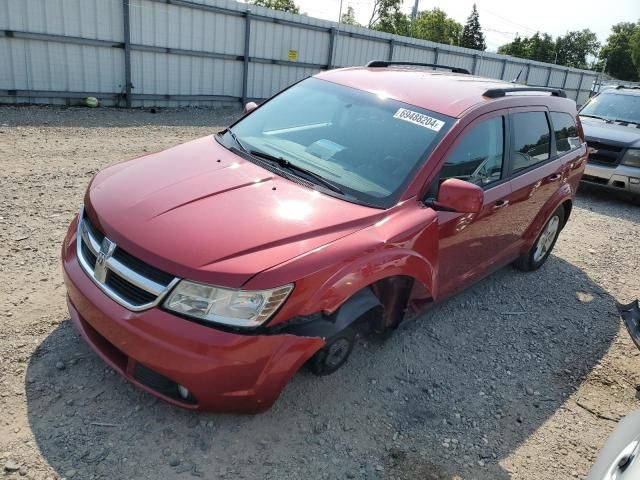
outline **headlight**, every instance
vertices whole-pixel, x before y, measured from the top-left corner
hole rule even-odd
[[[165,308],[180,314],[215,323],[239,327],[256,327],[267,321],[283,303],[293,289],[293,283],[269,290],[255,291],[228,289],[182,280],[176,287],[164,304]]]
[[[622,160],[622,164],[633,167],[637,167],[640,168],[640,149],[628,149],[624,155]]]

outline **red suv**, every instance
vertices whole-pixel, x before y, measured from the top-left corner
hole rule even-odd
[[[327,71],[295,84],[257,107],[249,104],[246,115],[224,131],[154,154],[117,164],[98,173],[90,183],[81,213],[72,223],[61,250],[71,318],[85,339],[108,364],[135,384],[173,404],[192,409],[258,412],[270,407],[295,372],[305,363],[317,374],[330,374],[346,362],[359,332],[383,334],[404,320],[511,262],[523,270],[535,270],[545,262],[571,212],[572,202],[588,155],[575,105],[561,90],[527,87],[469,75],[460,69],[436,70],[434,65],[398,64],[376,61],[364,67]]]

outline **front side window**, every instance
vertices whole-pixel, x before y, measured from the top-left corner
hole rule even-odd
[[[483,187],[500,180],[502,173],[504,146],[504,138],[503,117],[499,116],[480,122],[464,134],[461,140],[447,159],[441,172],[440,179],[457,178],[470,182]]]
[[[513,163],[513,173],[524,170],[539,163],[546,161],[550,158],[550,133],[549,126],[545,112],[523,112],[511,114],[513,130],[513,147],[512,151]]]
[[[453,122],[452,118],[389,98],[315,78],[309,78],[283,92],[232,126],[231,130],[246,150],[277,157],[306,170],[339,187],[344,195],[334,192],[329,193],[349,200],[387,209],[395,204],[409,182]],[[224,136],[225,145],[233,145],[232,141]]]
[[[556,142],[556,147],[558,154],[570,151],[580,146],[581,145],[581,141],[578,135],[576,124],[572,116],[567,113],[551,112],[551,118],[553,125]]]

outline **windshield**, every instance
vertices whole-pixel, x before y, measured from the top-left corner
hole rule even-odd
[[[599,117],[606,120],[636,123],[640,123],[640,95],[609,92],[604,92],[592,98],[590,102],[580,111],[580,115],[585,115]]]
[[[324,188],[323,192],[349,200],[386,209],[395,204],[406,185],[452,122],[451,118],[377,95],[314,78],[310,78],[286,90],[231,127],[239,146],[247,150],[283,159],[299,169],[286,171],[313,180],[301,173],[306,170],[338,187],[332,190]],[[312,182],[321,187],[322,182]]]

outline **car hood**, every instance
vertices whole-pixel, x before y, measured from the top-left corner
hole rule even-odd
[[[86,212],[104,233],[126,251],[157,267],[180,277],[237,288],[261,271],[338,239],[372,224],[384,215],[384,211],[347,202],[321,193],[276,175],[225,149],[211,135],[161,152],[114,165],[98,173],[89,187],[85,200]]]
[[[623,147],[636,147],[640,146],[640,129],[634,126],[626,126],[613,123],[608,123],[602,120],[585,117],[580,117],[586,139],[603,143]]]

